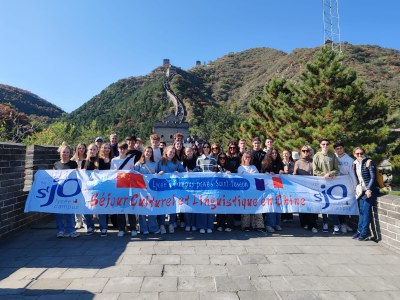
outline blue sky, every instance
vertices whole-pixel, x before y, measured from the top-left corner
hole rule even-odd
[[[145,75],[162,64],[163,58],[169,58],[171,63],[184,69],[189,69],[194,66],[196,60],[206,62],[215,60],[230,52],[237,52],[257,47],[269,47],[289,52],[296,48],[314,47],[323,44],[322,0],[288,0],[284,1],[260,0],[243,1],[235,0],[168,0],[108,0],[73,0],[69,1],[51,0],[0,0],[0,36],[2,40],[0,48],[0,82],[30,91],[70,112],[99,93],[111,83],[126,77]],[[341,39],[354,44],[372,44],[400,50],[399,22],[400,1],[342,0],[339,4]]]

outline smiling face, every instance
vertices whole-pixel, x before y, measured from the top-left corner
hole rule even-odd
[[[174,158],[175,154],[175,149],[172,147],[168,147],[167,152],[167,158],[168,160],[172,160]]]
[[[253,150],[255,151],[259,151],[261,149],[261,145],[260,141],[253,141],[252,146],[253,144]]]
[[[210,144],[206,143],[204,143],[202,148],[203,150],[203,154],[205,155],[209,155],[210,153],[210,149],[211,151],[210,146]]]
[[[291,160],[290,159],[291,154],[290,153],[288,150],[284,150],[282,154],[283,154],[283,158],[287,161]]]
[[[322,140],[320,144],[321,150],[321,152],[326,153],[329,151],[329,141],[326,140]]]
[[[273,149],[271,152],[271,156],[274,161],[277,157],[278,155],[278,154],[277,150]]]
[[[88,147],[88,151],[89,157],[96,157],[98,153],[98,147],[96,145],[92,144]]]
[[[78,155],[84,155],[86,150],[86,147],[82,144],[81,144],[77,147]]]
[[[70,149],[68,147],[64,147],[60,149],[60,160],[65,163],[66,161],[67,163],[70,159]]]
[[[192,148],[188,147],[186,148],[185,149],[185,154],[188,159],[191,159],[192,158],[194,153]]]
[[[153,150],[150,148],[146,148],[144,152],[144,153],[146,160],[148,160],[152,157],[153,153]]]

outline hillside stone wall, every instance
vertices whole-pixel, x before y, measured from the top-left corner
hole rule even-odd
[[[387,195],[378,198],[377,205],[373,208],[373,213],[372,232],[376,239],[387,247],[400,253],[400,196]]]
[[[24,209],[27,196],[33,181],[34,172],[40,169],[51,169],[55,161],[59,159],[57,151],[57,147],[49,146],[26,146],[21,144],[9,143],[0,143],[0,238],[23,229],[41,221],[49,215],[42,213],[24,213]]]

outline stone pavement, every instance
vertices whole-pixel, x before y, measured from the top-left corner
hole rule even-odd
[[[285,224],[282,234],[234,231],[230,233],[218,232],[210,234],[188,233],[179,228],[175,234],[157,235],[118,238],[116,231],[111,230],[105,239],[97,235],[75,238],[56,239],[55,224],[49,223],[17,234],[11,238],[0,240],[0,299],[136,299],[188,300],[195,299],[217,300],[232,299],[374,299],[400,299],[400,255],[371,241],[361,242],[350,239],[350,234],[336,236],[320,233],[314,235],[300,228],[298,224]]]

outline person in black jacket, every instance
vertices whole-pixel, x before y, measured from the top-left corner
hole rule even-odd
[[[357,233],[353,235],[353,239],[357,239],[363,241],[368,239],[369,226],[371,221],[372,209],[379,193],[379,187],[376,180],[376,167],[373,161],[365,157],[365,151],[360,147],[356,147],[353,152],[356,159],[354,163],[354,170],[357,181],[356,193],[359,200],[359,210],[360,212]]]

